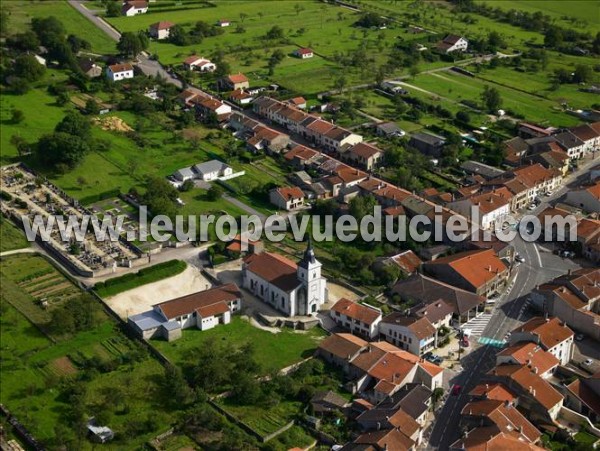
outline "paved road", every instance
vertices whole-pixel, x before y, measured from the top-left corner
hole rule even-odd
[[[580,266],[570,259],[563,259],[552,253],[551,249],[534,243],[528,243],[518,236],[512,243],[516,252],[525,258],[525,262],[516,268],[516,277],[513,286],[499,301],[487,326],[482,335],[497,340],[503,340],[507,333],[526,321],[530,314],[525,307],[527,295],[537,286]],[[468,393],[495,364],[495,356],[499,349],[487,344],[476,348],[461,360],[463,370],[451,383],[463,386],[460,396],[449,396],[445,404],[438,414],[429,441],[430,445],[444,451],[455,441],[460,438],[460,412],[468,400]],[[588,158],[580,162],[578,170],[565,177],[563,187],[545,200],[532,214],[537,214],[549,204],[553,203],[568,190],[568,186],[576,183],[587,174],[587,170],[597,163],[597,159]]]
[[[174,85],[181,89],[183,85],[182,82],[165,70],[163,66],[156,60],[152,60],[148,54],[144,52],[137,57],[137,66],[145,75],[153,77],[157,76]],[[85,1],[79,0],[68,0],[70,5],[78,11],[112,39],[118,42],[122,34],[100,17],[96,15],[97,11],[88,10],[84,5]]]

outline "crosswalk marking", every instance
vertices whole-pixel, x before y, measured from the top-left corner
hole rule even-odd
[[[483,337],[479,338],[478,343],[486,345],[490,345],[496,347],[502,347],[506,344],[506,340],[499,340],[487,337]]]
[[[481,336],[492,316],[492,313],[482,313],[482,314],[470,320],[466,323],[459,327],[463,330],[467,329],[471,330],[471,334],[474,336]]]

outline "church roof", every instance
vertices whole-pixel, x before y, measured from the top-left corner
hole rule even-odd
[[[309,265],[313,265],[318,263],[316,259],[310,238],[309,238],[307,247],[305,251],[302,259],[298,264],[298,266],[307,269]]]

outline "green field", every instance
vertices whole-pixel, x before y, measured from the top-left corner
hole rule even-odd
[[[560,103],[537,97],[504,86],[494,85],[499,90],[503,103],[502,108],[519,114],[531,121],[542,123],[548,123],[555,126],[570,126],[578,124],[577,118],[560,111]],[[480,97],[485,85],[484,81],[447,71],[443,73],[427,74],[421,74],[409,83],[455,102],[463,100],[475,101],[480,104]]]
[[[575,27],[593,32],[597,32],[600,15],[600,6],[597,2],[584,0],[479,0],[495,8],[506,10],[514,9],[533,13],[539,11],[550,16],[562,26],[568,28]]]
[[[245,343],[252,343],[256,350],[256,358],[264,373],[274,370],[278,370],[312,355],[320,340],[325,337],[325,332],[317,326],[307,332],[295,332],[285,328],[281,332],[274,334],[253,326],[246,320],[236,316],[230,324],[222,326],[206,331],[187,329],[183,331],[183,337],[173,342],[168,342],[156,339],[151,342],[158,350],[174,362],[181,362],[196,348],[202,345],[206,340],[215,339],[234,349]]]
[[[135,273],[131,273],[120,277],[96,284],[95,290],[100,297],[110,297],[122,292],[147,284],[152,283],[167,278],[172,277],[182,272],[187,268],[187,264],[183,261],[177,260],[170,260],[141,270]]]
[[[63,24],[68,34],[73,34],[88,41],[91,45],[91,51],[103,54],[111,54],[116,53],[115,42],[72,7],[68,4],[66,0],[39,0],[35,1],[15,0],[2,2],[1,9],[9,12],[9,18],[7,30],[11,33],[22,31],[30,22],[32,18],[41,18],[51,16],[57,17]]]
[[[39,287],[46,280],[55,279],[54,286],[66,278],[41,256],[14,256],[2,258],[1,274],[2,280],[0,291],[2,348],[0,352],[2,363],[0,401],[10,409],[38,440],[53,447],[75,440],[75,430],[69,423],[75,411],[64,390],[71,382],[80,379],[77,383],[83,390],[83,415],[100,415],[119,436],[105,448],[109,449],[138,448],[146,441],[168,427],[172,415],[165,408],[164,398],[158,382],[162,374],[162,367],[137,344],[131,341],[118,331],[117,324],[106,314],[92,297],[87,297],[96,319],[93,327],[67,336],[54,335],[53,341],[36,327],[49,313],[37,304],[30,288],[35,279]],[[77,443],[76,449],[93,449],[92,443],[84,439]],[[40,309],[45,315],[29,315],[33,308]],[[72,284],[69,289],[79,297],[83,294]],[[27,299],[30,305],[23,315],[23,304]],[[89,369],[93,365],[98,365],[101,371]],[[136,430],[140,424],[146,425]]]
[[[4,216],[0,216],[0,252],[8,251],[18,249],[29,247],[29,242],[27,241],[23,231],[16,226]]]

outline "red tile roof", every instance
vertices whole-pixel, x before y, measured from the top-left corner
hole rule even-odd
[[[231,302],[242,298],[241,292],[237,286],[233,283],[220,286],[188,295],[154,305],[159,308],[167,319],[172,319],[183,315],[190,314],[199,308],[211,306],[217,304]]]
[[[367,346],[368,342],[358,337],[348,333],[336,333],[324,339],[319,345],[319,349],[330,353],[339,358],[347,359],[359,352]]]
[[[514,363],[525,365],[539,374],[543,374],[558,366],[560,362],[554,355],[544,350],[536,344],[531,342],[523,342],[506,348],[497,354],[497,356],[510,357],[514,360]]]
[[[175,25],[174,23],[167,21],[160,21],[158,22],[150,25],[149,27],[153,29],[160,30],[164,30],[169,29]]]
[[[244,263],[246,266],[247,270],[257,275],[266,281],[276,286],[286,292],[290,291],[297,287],[300,283],[297,276],[297,264],[285,257],[275,253],[263,252],[258,254],[251,254],[244,258]]]
[[[229,309],[229,308],[226,302],[220,302],[215,304],[203,307],[196,308],[196,311],[200,317],[205,318],[226,313]]]
[[[497,383],[489,384],[486,383],[478,385],[468,394],[475,397],[481,397],[487,399],[491,399],[500,401],[505,402],[513,402],[517,400],[517,396],[513,393],[501,383]]]
[[[341,298],[330,310],[334,311],[367,324],[372,325],[377,319],[381,317],[381,313],[373,308],[357,303],[345,298]]]
[[[564,398],[552,385],[524,365],[500,365],[488,373],[497,376],[506,377],[510,379],[519,386],[523,392],[527,393],[538,402],[547,410],[551,409],[561,402]]]
[[[550,349],[574,336],[574,332],[556,317],[547,319],[543,317],[536,317],[531,319],[524,324],[513,331],[513,332],[528,332],[538,336],[541,344],[546,349]]]
[[[440,258],[424,264],[431,267],[435,266],[446,265],[450,267],[473,287],[478,288],[495,279],[498,275],[507,272],[507,267],[496,255],[493,249],[478,250],[468,251]]]
[[[129,71],[133,70],[133,66],[129,63],[121,63],[123,64],[118,64],[110,65],[109,68],[110,69],[112,73],[116,73],[120,72]]]
[[[391,257],[392,261],[402,269],[405,273],[411,274],[417,270],[421,266],[422,260],[411,250],[409,250]]]
[[[303,192],[297,185],[292,187],[284,187],[276,188],[277,193],[278,193],[287,201],[295,199],[301,199],[305,197]]]
[[[243,74],[239,73],[240,74],[234,74],[228,75],[227,79],[232,83],[234,84],[247,82],[249,81],[247,77]]]

